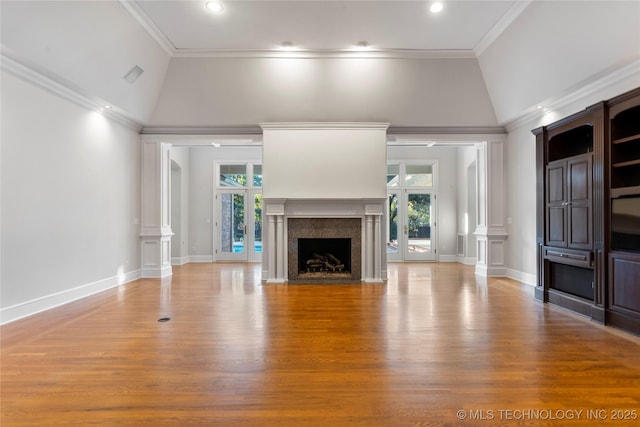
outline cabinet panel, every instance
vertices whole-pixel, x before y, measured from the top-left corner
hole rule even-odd
[[[624,312],[630,312],[636,315],[640,314],[640,255],[634,258],[621,255],[612,254],[611,260],[610,289],[610,294],[611,308]]]
[[[586,156],[588,157],[568,161],[568,166],[569,192],[568,196],[569,202],[583,201],[587,201],[591,199],[591,156]]]
[[[577,248],[590,249],[592,245],[591,232],[591,219],[590,208],[586,206],[571,206],[569,209],[569,217],[571,218],[570,225],[569,239],[568,246],[570,247]]]
[[[564,188],[565,190],[565,162],[560,163],[550,164],[548,168],[548,198],[547,202],[550,203],[559,202],[563,202],[565,199]]]
[[[567,228],[565,223],[566,211],[566,207],[548,207],[547,240],[547,245],[554,246],[565,247],[567,243],[566,233],[565,232]]]

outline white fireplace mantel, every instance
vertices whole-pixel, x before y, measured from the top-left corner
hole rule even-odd
[[[382,237],[386,234],[384,216],[386,198],[369,199],[280,199],[263,199],[265,219],[267,227],[263,236],[264,251],[263,256],[263,280],[267,283],[286,283],[289,279],[287,270],[288,262],[287,248],[288,234],[288,219],[293,218],[361,218],[361,281],[367,283],[375,283],[384,282],[387,276],[386,257]]]

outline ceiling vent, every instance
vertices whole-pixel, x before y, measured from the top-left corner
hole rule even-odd
[[[144,71],[143,69],[136,65],[126,74],[123,78],[130,83],[134,83],[143,73]]]

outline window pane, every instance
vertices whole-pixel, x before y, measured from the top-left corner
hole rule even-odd
[[[254,197],[254,249],[255,253],[262,253],[262,195],[257,193]]]
[[[397,194],[388,194],[388,205],[389,209],[388,216],[389,223],[388,226],[387,253],[398,253],[398,204],[399,202]]]
[[[387,168],[387,185],[390,187],[395,187],[399,185],[399,173],[400,167],[399,163],[394,165],[388,165]]]
[[[431,164],[424,164],[422,165],[406,165],[405,184],[407,186],[416,186],[429,187],[433,186],[433,173]]]
[[[253,168],[253,186],[261,187],[262,185],[262,166],[260,165],[254,165]]]
[[[221,200],[220,237],[220,245],[222,253],[243,253],[245,249],[244,244],[245,220],[244,219],[244,193],[222,193],[220,196]]]
[[[243,187],[247,185],[246,165],[220,165],[220,186],[235,187]]]

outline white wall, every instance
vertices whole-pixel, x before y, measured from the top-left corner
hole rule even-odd
[[[169,56],[118,1],[1,1],[0,6],[2,10],[0,27],[3,53],[53,79],[97,103],[109,103],[117,111],[141,123],[145,122],[151,117],[170,60]],[[129,83],[123,77],[136,64],[145,71],[135,83]]]
[[[538,104],[546,104],[576,91],[620,67],[640,59],[640,1],[532,1],[519,17],[478,58],[499,124],[505,124],[519,117]],[[636,70],[636,86],[640,85],[640,73]]]
[[[296,199],[341,199],[386,198],[386,125],[378,125],[373,129],[362,127],[336,128],[332,126],[293,125],[289,128],[273,128],[269,126],[263,129],[263,173],[265,177],[262,195],[266,198]]]
[[[32,85],[6,72],[2,72],[1,187],[2,251],[1,292],[2,322],[6,322],[136,278],[140,271],[138,228],[135,222],[140,216],[140,177],[139,136],[137,132],[110,121],[100,114],[86,109]]]
[[[456,255],[457,221],[458,175],[457,152],[458,148],[454,147],[404,147],[390,146],[387,152],[389,162],[399,161],[438,160],[437,205],[437,237],[438,257],[447,260],[453,260]]]
[[[394,126],[496,126],[496,118],[476,59],[396,59],[350,58],[172,58],[150,126],[239,126],[270,122],[389,122]]]

